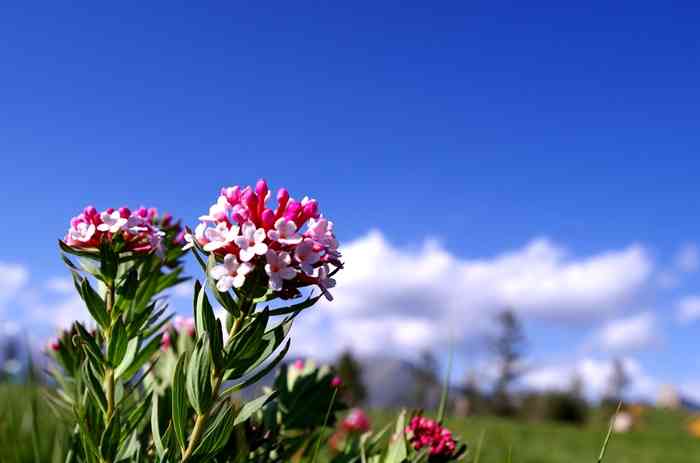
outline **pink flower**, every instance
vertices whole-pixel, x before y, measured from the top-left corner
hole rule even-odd
[[[238,226],[234,225],[229,227],[229,225],[225,222],[219,222],[215,228],[206,228],[203,233],[207,240],[207,243],[203,247],[205,251],[213,251],[226,246],[230,243],[234,241],[238,233]]]
[[[334,376],[336,377],[333,377],[330,384],[331,384],[331,387],[336,388],[337,388],[341,387],[342,383],[342,379],[338,376]]]
[[[414,449],[419,450],[428,446],[430,455],[449,457],[453,455],[456,449],[456,443],[449,430],[433,420],[417,415],[412,418],[405,430],[409,440]]]
[[[282,289],[284,280],[290,280],[296,277],[297,272],[293,268],[289,267],[292,261],[291,256],[286,252],[280,252],[279,254],[269,248],[266,255],[267,263],[265,266],[265,270],[269,278],[269,287],[278,291]]]
[[[297,246],[295,250],[295,258],[299,263],[301,268],[304,273],[310,276],[314,276],[315,272],[313,265],[319,261],[320,257],[319,253],[314,250],[314,244],[312,240],[307,239]]]
[[[336,282],[328,276],[342,266],[337,241],[333,234],[333,224],[321,215],[317,200],[305,197],[300,201],[293,199],[285,188],[280,188],[275,196],[277,201],[276,206],[268,203],[272,195],[267,183],[261,179],[253,186],[234,186],[222,188],[215,204],[209,208],[209,213],[200,217],[200,222],[193,234],[183,237],[187,242],[185,249],[192,248],[196,242],[206,251],[221,257],[231,254],[240,262],[250,264],[243,271],[250,271],[255,268],[265,269],[269,287],[279,291],[279,297],[288,298],[297,296],[300,288],[315,285],[319,285],[327,298],[331,298],[328,291]],[[271,249],[275,254],[267,253]]]
[[[89,241],[95,233],[96,229],[95,225],[91,223],[79,222],[69,230],[68,236],[71,241],[84,243]]]
[[[173,322],[175,329],[179,332],[186,332],[188,336],[192,337],[196,334],[195,323],[194,318],[190,317],[184,317],[179,315],[174,317]]]
[[[256,228],[255,224],[251,222],[247,222],[243,224],[241,231],[241,236],[238,236],[233,240],[240,250],[239,254],[241,261],[248,262],[256,255],[265,255],[267,251],[267,246],[264,242],[266,236],[264,228]]]
[[[53,338],[49,341],[48,346],[48,348],[53,351],[56,352],[60,350],[60,343],[59,339],[55,338]]]
[[[165,331],[162,336],[161,339],[161,350],[166,351],[170,348],[171,344],[171,339],[169,331]]]
[[[366,414],[362,409],[358,408],[353,408],[341,423],[342,428],[346,431],[349,432],[363,433],[368,431],[371,427],[370,422]]]
[[[97,226],[97,230],[104,232],[116,233],[122,229],[127,223],[128,219],[122,217],[119,211],[108,212],[107,211],[100,213],[101,224]]]
[[[215,280],[217,280],[217,289],[222,292],[229,291],[232,287],[239,288],[245,284],[245,277],[252,269],[251,265],[247,263],[239,263],[235,256],[232,254],[227,254],[224,258],[224,263],[217,265],[211,269],[210,276]]]
[[[302,359],[298,359],[293,363],[293,367],[298,370],[303,370],[305,365],[304,361]]]
[[[300,243],[303,238],[297,232],[297,226],[292,220],[288,220],[282,217],[276,220],[274,224],[274,230],[268,230],[267,235],[270,240],[278,242],[284,245],[295,245]]]

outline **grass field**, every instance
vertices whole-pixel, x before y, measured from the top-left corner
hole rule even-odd
[[[585,428],[553,423],[528,423],[489,417],[470,417],[458,419],[449,419],[447,425],[470,445],[470,451],[466,461],[476,463],[478,441],[483,437],[478,463],[506,463],[511,452],[511,462],[526,463],[595,463],[606,431],[606,423],[603,417],[594,418]],[[31,409],[31,395],[35,392],[31,387],[0,385],[0,462],[6,463],[45,462],[49,463],[62,461],[61,452],[62,428],[46,405],[39,400],[37,404],[37,433],[33,432]],[[686,430],[688,415],[670,411],[650,410],[644,414],[638,427],[630,433],[613,435],[604,461],[614,463],[686,463],[700,460],[700,439],[691,437]],[[377,426],[388,421],[394,413],[374,412],[372,417]]]

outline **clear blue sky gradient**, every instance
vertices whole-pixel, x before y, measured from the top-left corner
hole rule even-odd
[[[83,205],[145,204],[171,211],[191,224],[210,205],[221,185],[253,182],[263,175],[274,185],[312,194],[335,219],[341,242],[359,237],[373,227],[382,230],[393,243],[407,247],[429,236],[440,238],[451,252],[463,258],[483,257],[521,246],[535,236],[545,235],[582,255],[642,242],[663,266],[683,242],[696,240],[700,227],[700,205],[698,201],[700,76],[700,9],[634,2],[592,2],[577,8],[517,2],[444,2],[440,6],[407,2],[354,2],[348,7],[331,7],[318,2],[282,2],[266,7],[244,6],[236,2],[120,4],[61,5],[48,2],[42,6],[0,7],[0,205],[3,236],[0,261],[26,264],[37,279],[64,274],[54,243]],[[643,354],[645,366],[680,379],[696,339],[698,325],[682,328],[668,322],[673,340],[664,350]],[[663,300],[649,301],[664,320],[670,321],[672,297],[700,290],[697,274]],[[555,352],[567,332],[551,330],[535,350]]]

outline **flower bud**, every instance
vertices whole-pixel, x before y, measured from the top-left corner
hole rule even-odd
[[[126,207],[122,207],[118,210],[121,218],[129,218],[131,214],[131,211]]]
[[[339,376],[335,376],[331,381],[331,386],[334,388],[339,388],[342,384],[342,380]]]
[[[57,338],[53,338],[49,341],[48,345],[49,349],[55,352],[59,351],[60,349],[60,343],[58,339]]]
[[[293,363],[293,367],[298,370],[303,370],[305,365],[304,361],[302,359],[298,359]]]
[[[273,211],[271,209],[267,208],[265,209],[264,209],[261,215],[261,219],[263,226],[266,230],[272,229],[274,226],[275,219],[275,215]]]
[[[258,196],[262,201],[264,201],[266,197],[269,190],[268,186],[265,180],[264,179],[260,179],[256,184],[256,188],[255,189]]]

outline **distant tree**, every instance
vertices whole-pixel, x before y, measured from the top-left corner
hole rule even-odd
[[[342,380],[343,384],[342,393],[344,401],[351,406],[356,406],[364,402],[367,397],[367,391],[362,378],[362,367],[349,350],[341,354],[338,359],[336,368],[338,374]]]
[[[630,382],[630,379],[623,362],[618,358],[613,360],[611,373],[609,379],[607,395],[607,400],[611,402],[617,402],[623,399],[624,393]]]
[[[419,361],[416,370],[415,399],[417,406],[421,408],[426,409],[430,407],[431,393],[439,383],[438,374],[438,363],[436,358],[432,352],[428,350],[424,350],[420,355]]]
[[[498,373],[493,392],[494,411],[499,414],[506,415],[512,415],[515,411],[510,394],[511,385],[523,374],[521,362],[525,346],[526,340],[521,324],[512,310],[508,309],[503,311],[497,315],[498,332],[491,339],[490,346],[496,358]]]

